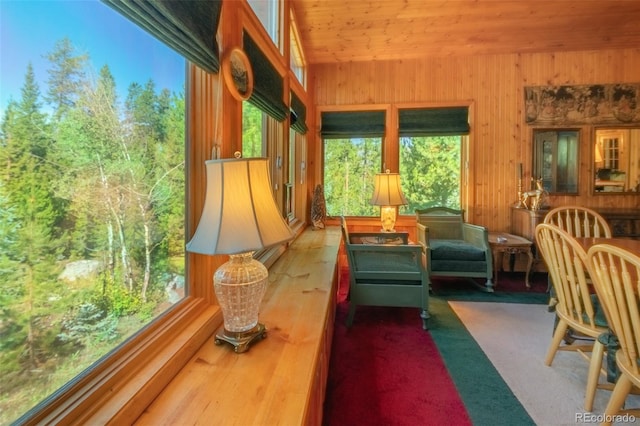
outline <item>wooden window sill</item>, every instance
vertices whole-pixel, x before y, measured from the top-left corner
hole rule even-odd
[[[186,363],[222,320],[222,315],[219,307],[209,305],[202,299],[188,297],[143,330],[134,338],[125,342],[113,354],[108,355],[95,366],[59,390],[41,407],[37,407],[20,423],[27,424],[105,424],[115,420],[130,423],[136,419],[140,413],[156,397],[158,390],[168,384],[180,367]]]
[[[137,420],[137,425],[210,424],[236,424],[240,425],[263,424],[321,424],[323,404],[335,313],[336,274],[337,256],[340,239],[339,227],[331,227],[321,231],[305,230],[270,269],[269,286],[262,305],[260,320],[267,326],[267,338],[257,343],[244,353],[236,354],[230,345],[215,346],[211,335]]]

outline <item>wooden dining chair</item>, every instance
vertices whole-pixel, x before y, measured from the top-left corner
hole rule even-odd
[[[601,237],[612,238],[612,233],[609,224],[597,211],[586,207],[572,205],[556,207],[549,211],[545,216],[543,223],[554,224],[574,237]],[[550,287],[549,311],[553,312],[557,303],[557,299]]]
[[[570,205],[572,206],[560,206],[549,211],[545,216],[543,223],[554,224],[574,237],[603,237],[610,238],[612,234],[609,224],[598,212],[592,209],[585,207]]]
[[[605,346],[596,338],[608,330],[605,317],[595,295],[591,294],[586,278],[586,252],[578,242],[567,232],[554,225],[542,223],[536,227],[536,239],[539,249],[546,264],[557,299],[556,311],[558,320],[544,363],[550,367],[558,350],[577,351],[590,362],[588,373],[584,407],[586,411],[591,411],[602,367]],[[593,339],[593,341],[567,344],[562,343],[569,329]]]
[[[627,397],[634,387],[640,387],[640,367],[639,363],[640,353],[640,256],[624,249],[607,244],[596,244],[589,249],[587,255],[587,264],[597,293],[605,309],[610,328],[618,339],[619,347],[615,356],[616,364],[619,370],[619,375],[605,411],[604,424],[610,424],[616,414],[632,413],[636,416],[640,415],[640,409],[630,410],[622,409]]]

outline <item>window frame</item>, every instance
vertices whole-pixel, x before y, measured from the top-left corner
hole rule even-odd
[[[297,26],[293,9],[290,12],[290,52],[289,67],[301,86],[306,89],[307,85],[307,64],[302,47],[301,38]]]
[[[283,0],[271,0],[267,1],[261,0],[246,0],[248,8],[266,33],[269,39],[282,55],[284,49],[283,34],[283,21]],[[266,10],[266,16],[261,12]],[[261,6],[254,9],[254,6]]]

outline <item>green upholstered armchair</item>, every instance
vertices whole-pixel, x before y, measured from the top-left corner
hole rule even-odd
[[[373,232],[369,233],[349,233],[346,221],[342,216],[341,223],[344,243],[348,259],[350,280],[349,295],[349,311],[347,319],[347,327],[352,325],[357,305],[374,306],[407,307],[417,307],[422,309],[420,315],[425,331],[428,327],[428,319],[429,283],[427,274],[422,261],[422,247],[417,244],[408,244],[408,233]]]
[[[442,207],[433,207],[425,209],[416,209],[417,223],[417,238],[424,251],[429,277],[438,276],[464,277],[475,278],[486,278],[485,291],[493,292],[493,264],[492,253],[489,243],[487,229],[481,226],[465,223],[463,219],[463,211]]]

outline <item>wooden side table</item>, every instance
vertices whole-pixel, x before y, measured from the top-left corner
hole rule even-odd
[[[532,241],[522,237],[507,233],[489,232],[488,238],[494,260],[495,282],[496,288],[498,284],[498,265],[502,266],[504,253],[508,253],[510,255],[515,255],[520,253],[525,254],[528,256],[527,268],[525,278],[525,284],[527,288],[530,288],[529,279],[530,272],[534,261],[534,257],[532,251]],[[496,259],[500,259],[499,263]]]

